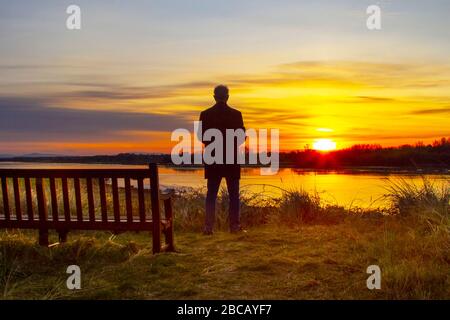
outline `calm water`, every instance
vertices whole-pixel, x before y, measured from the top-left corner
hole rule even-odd
[[[281,195],[281,189],[303,189],[310,192],[318,192],[325,203],[349,206],[357,206],[365,208],[386,206],[383,196],[391,181],[398,181],[402,179],[413,182],[420,185],[422,181],[422,176],[413,174],[383,173],[351,173],[329,172],[301,171],[286,168],[280,170],[278,174],[273,176],[261,176],[258,169],[243,169],[241,184],[242,189],[249,192],[258,192],[263,196],[274,197]],[[203,169],[176,169],[164,167],[159,167],[160,186],[171,188],[188,187],[197,188],[206,187],[206,181],[203,177]],[[126,165],[80,164],[32,163],[7,162],[0,162],[0,168],[131,168],[146,168],[146,166]],[[425,177],[432,179],[437,187],[449,186],[450,181],[450,175],[427,175]]]

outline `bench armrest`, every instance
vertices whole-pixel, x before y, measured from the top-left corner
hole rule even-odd
[[[175,190],[171,189],[163,192],[160,192],[160,200],[163,201],[173,198],[173,197],[175,194]]]

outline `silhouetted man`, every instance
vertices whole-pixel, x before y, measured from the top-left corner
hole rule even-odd
[[[240,166],[237,162],[237,139],[233,139],[234,147],[234,160],[233,164],[226,164],[226,129],[242,129],[245,131],[241,112],[228,106],[229,91],[227,87],[223,85],[219,85],[214,90],[214,98],[217,104],[200,113],[200,120],[202,123],[202,138],[204,132],[209,129],[217,129],[222,133],[223,141],[223,159],[222,164],[205,164],[205,177],[207,180],[207,193],[205,207],[205,219],[204,234],[212,235],[215,218],[215,207],[218,192],[222,178],[226,179],[228,193],[229,195],[229,212],[230,232],[236,232],[240,231],[240,207],[239,192]],[[207,145],[213,141],[205,141],[204,144]]]

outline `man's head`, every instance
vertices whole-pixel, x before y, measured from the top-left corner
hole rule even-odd
[[[218,85],[214,90],[214,97],[217,103],[218,102],[227,102],[229,97],[229,90],[227,86],[223,85]]]

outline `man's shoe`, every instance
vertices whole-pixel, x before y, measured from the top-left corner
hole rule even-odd
[[[236,234],[237,233],[247,233],[247,230],[246,230],[241,227],[236,227],[238,228],[232,228],[230,229],[230,233]]]

